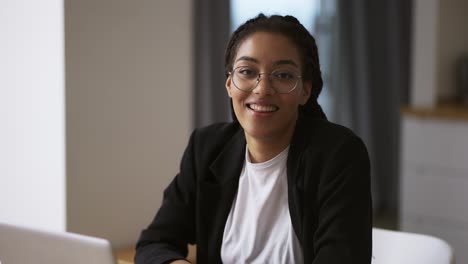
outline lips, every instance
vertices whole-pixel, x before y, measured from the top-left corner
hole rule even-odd
[[[279,109],[277,106],[268,104],[263,104],[249,103],[245,105],[250,109],[256,112],[265,113],[270,113],[278,111]]]

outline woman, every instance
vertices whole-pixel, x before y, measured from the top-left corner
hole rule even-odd
[[[234,122],[217,124],[193,131],[181,162],[180,172],[165,190],[163,203],[152,223],[142,233],[137,246],[136,263],[186,263],[187,244],[197,244],[197,263],[312,263],[316,264],[371,263],[371,244],[372,216],[370,188],[369,158],[363,142],[347,128],[328,122],[316,100],[323,87],[315,38],[292,16],[265,16],[261,14],[239,27],[232,35],[225,54],[226,88],[232,104]]]

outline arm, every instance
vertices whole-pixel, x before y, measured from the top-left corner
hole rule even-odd
[[[180,172],[173,180],[165,190],[162,204],[153,221],[141,234],[136,248],[135,264],[143,264],[170,263],[172,261],[179,261],[183,264],[187,254],[187,243],[195,243],[195,206],[196,194],[195,173],[193,159],[194,132],[191,137],[188,146],[185,151],[180,166]]]
[[[313,264],[325,264],[353,263],[360,264],[371,263],[372,241],[372,210],[370,178],[370,164],[367,151],[362,141],[354,136],[348,138],[334,150],[326,162],[317,190],[317,227],[314,237],[314,248],[315,256]]]

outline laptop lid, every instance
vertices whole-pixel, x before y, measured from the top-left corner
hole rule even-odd
[[[0,264],[27,264],[31,263],[44,264],[84,264],[115,264],[116,262],[109,241],[99,238],[64,232],[55,232],[35,229],[0,223]]]

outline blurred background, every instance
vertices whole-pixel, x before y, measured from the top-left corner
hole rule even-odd
[[[180,159],[192,129],[215,122],[230,120],[230,110],[224,87],[225,78],[223,64],[224,50],[231,32],[240,24],[259,13],[293,15],[316,37],[325,85],[319,101],[331,121],[350,127],[365,141],[370,153],[372,165],[372,184],[375,226],[430,234],[443,238],[453,246],[459,262],[468,261],[468,253],[463,252],[468,244],[468,169],[468,33],[468,0],[314,0],[262,1],[176,0],[169,1],[87,0],[0,0],[0,221],[48,229],[80,233],[109,239],[116,248],[133,247],[141,230],[149,224],[160,205],[164,189],[177,172]]]

